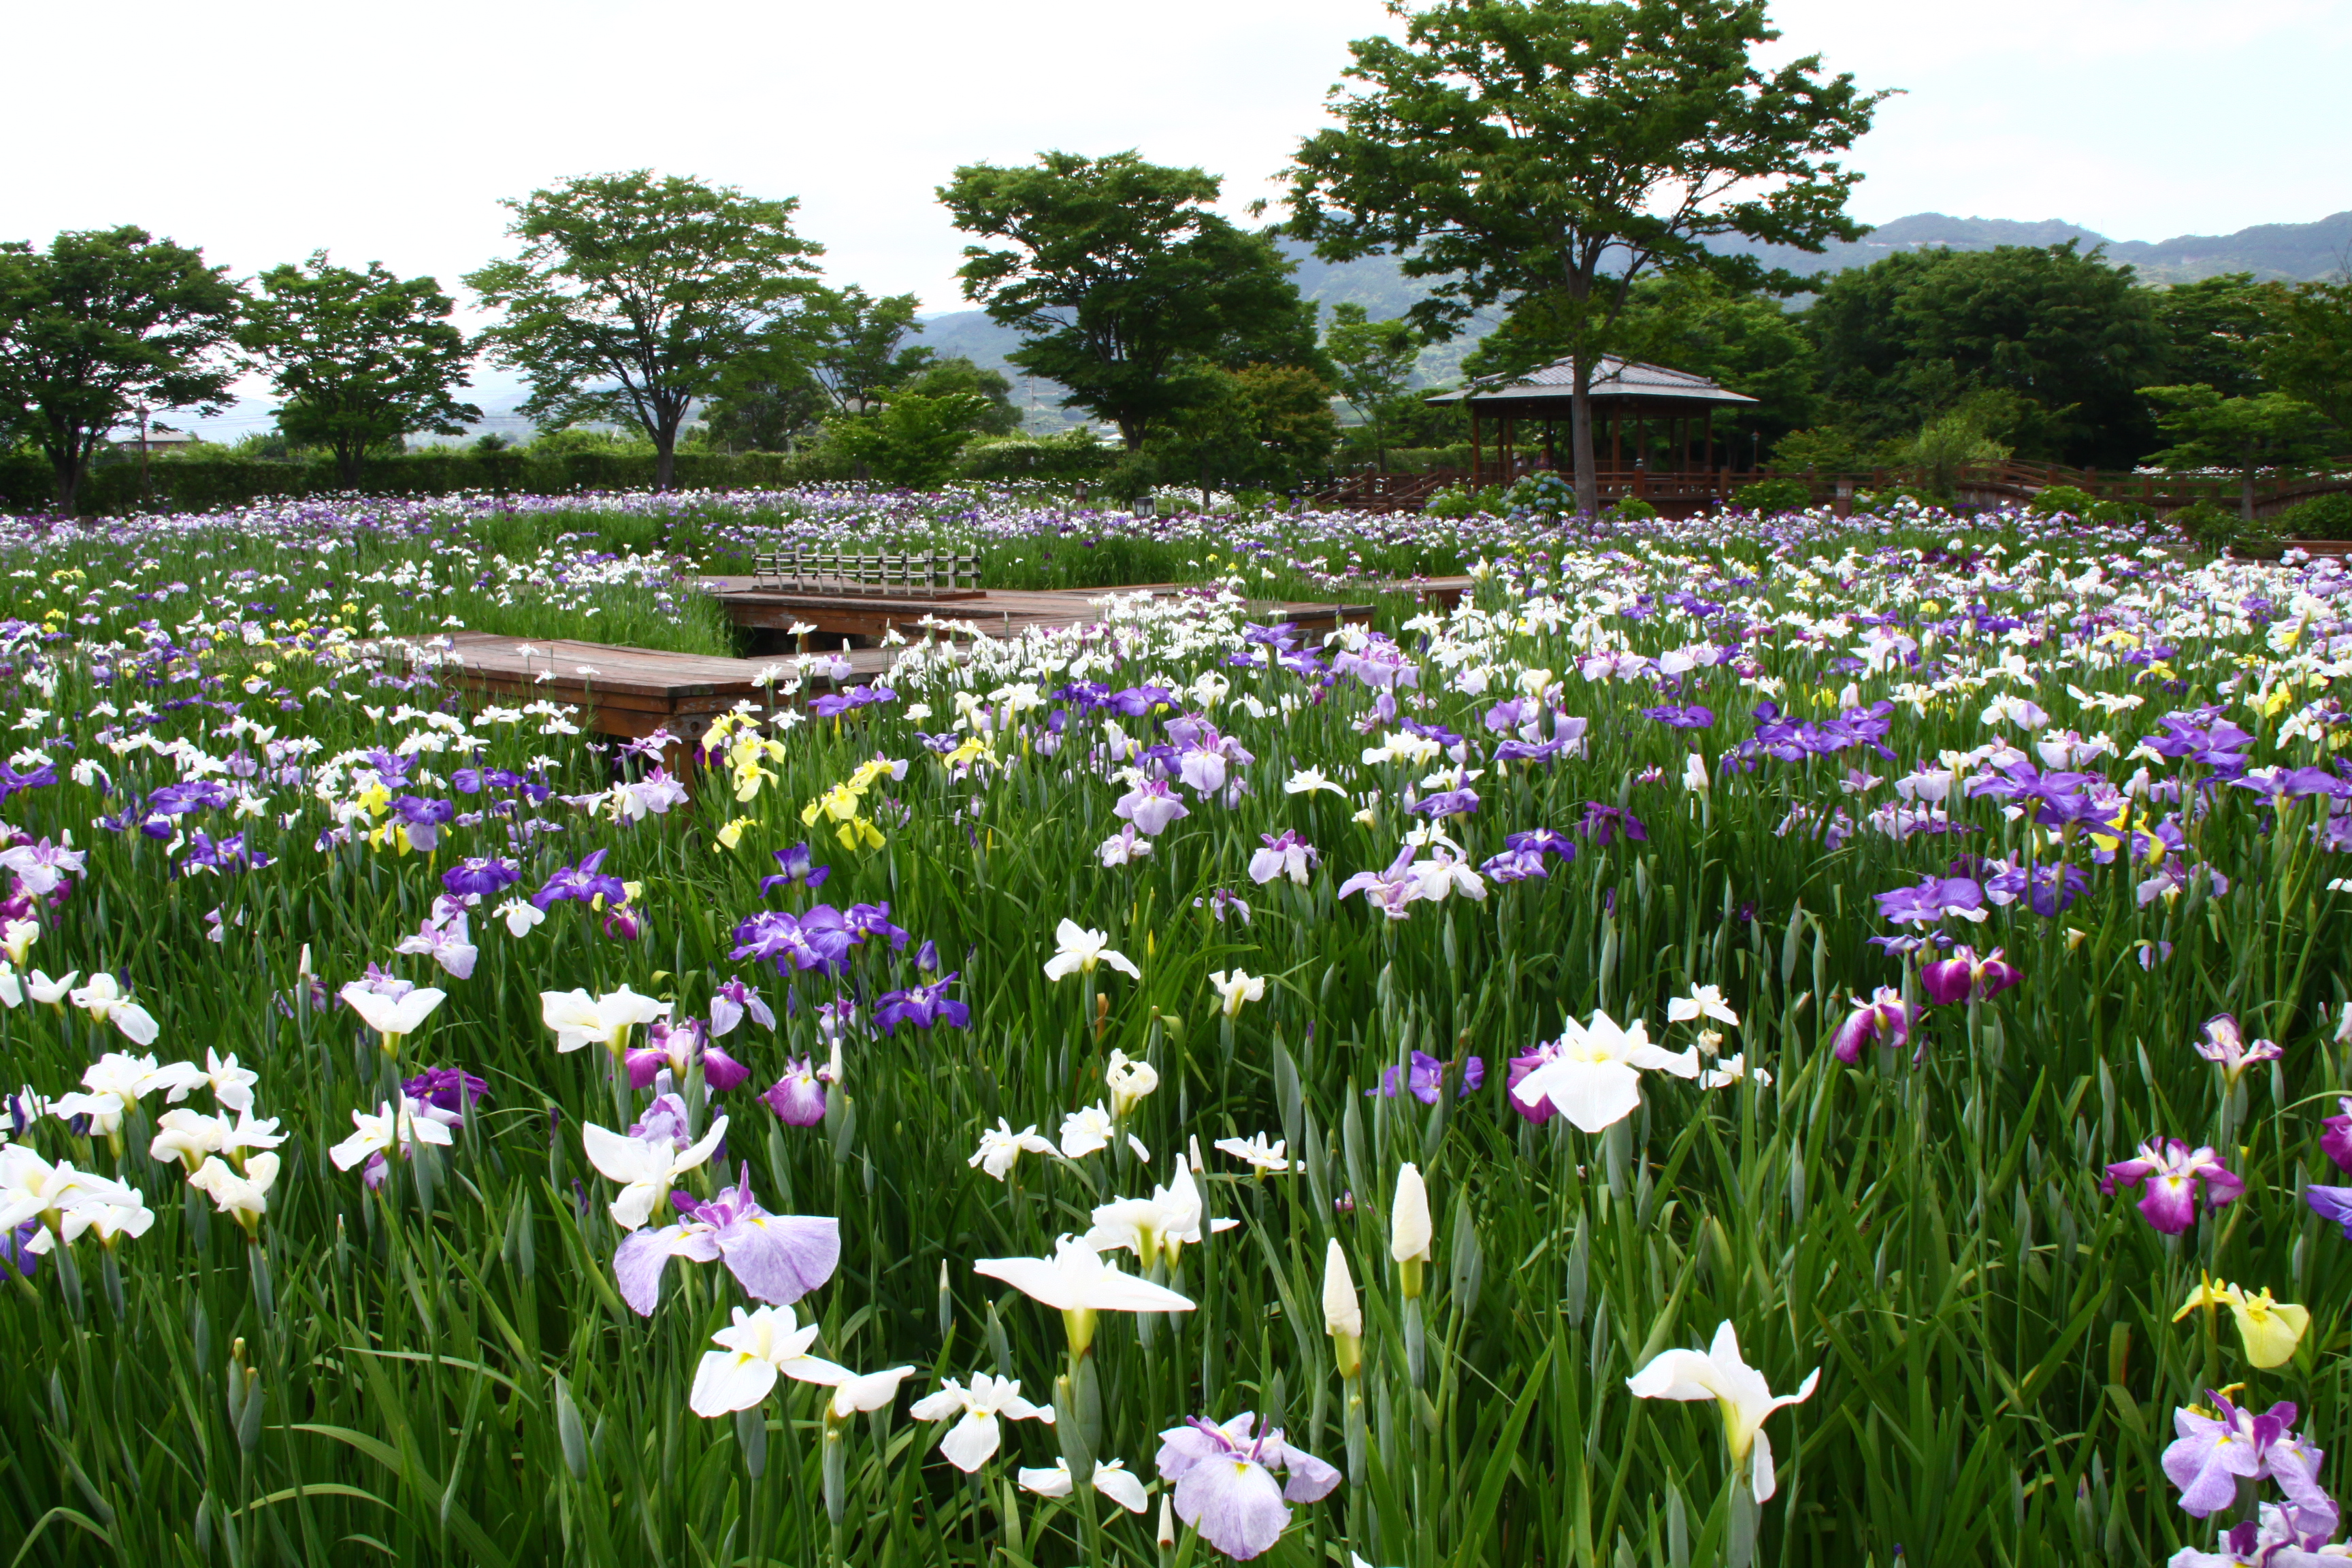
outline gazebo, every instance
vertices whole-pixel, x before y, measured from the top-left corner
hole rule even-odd
[[[1711,415],[1715,408],[1753,406],[1758,401],[1694,374],[1604,355],[1596,362],[1590,391],[1596,471],[1604,476],[1717,476]],[[1508,383],[1477,384],[1428,398],[1432,404],[1464,403],[1470,413],[1473,480],[1511,479],[1537,468],[1572,469],[1573,462],[1562,462],[1560,433],[1571,419],[1574,378],[1570,361],[1562,359]],[[1496,462],[1485,458],[1484,426],[1496,426]],[[1531,452],[1522,425],[1540,425],[1540,447]]]

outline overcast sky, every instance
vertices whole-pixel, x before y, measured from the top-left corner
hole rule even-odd
[[[1124,148],[1223,174],[1233,206],[1265,193],[1298,137],[1316,129],[1351,38],[1397,25],[1375,0],[1185,0],[1177,5],[1036,0],[651,4],[639,0],[427,0],[399,6],[226,0],[208,5],[113,0],[100,10],[58,5],[10,6],[5,33],[17,68],[0,101],[0,133],[16,153],[0,192],[0,237],[44,241],[59,228],[138,223],[247,272],[327,247],[341,260],[437,275],[446,288],[504,246],[501,199],[572,174],[645,165],[802,200],[803,232],[825,245],[831,280],[921,295],[929,310],[961,309],[953,275],[961,242],[932,195],[958,163],[1021,161],[1047,146],[1097,154]],[[1866,87],[1901,88],[1850,160],[1867,174],[1853,207],[1866,221],[1919,212],[2077,222],[2117,238],[2148,239],[2315,219],[2352,205],[2340,155],[2341,85],[2352,58],[2352,5],[2338,0],[1779,0],[1781,54],[1816,52]]]

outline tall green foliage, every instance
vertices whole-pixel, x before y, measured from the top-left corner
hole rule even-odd
[[[1816,55],[1768,72],[1753,63],[1754,47],[1777,39],[1760,0],[1450,0],[1409,15],[1402,41],[1379,37],[1356,41],[1346,74],[1362,89],[1334,89],[1331,104],[1342,125],[1303,141],[1289,172],[1291,227],[1330,260],[1393,251],[1406,274],[1435,283],[1413,314],[1433,335],[1450,335],[1476,311],[1499,303],[1512,315],[1520,342],[1570,357],[1576,366],[1572,440],[1580,509],[1597,507],[1588,389],[1598,359],[1615,346],[1632,286],[1647,273],[1702,267],[1752,284],[1769,280],[1754,258],[1717,256],[1706,242],[1727,234],[1809,249],[1864,232],[1843,210],[1856,176],[1830,159],[1869,128],[1877,96],[1859,91],[1846,74],[1825,79]]]
[[[206,265],[201,252],[128,226],[113,229],[59,233],[44,251],[26,242],[0,243],[0,424],[22,425],[50,463],[58,510],[71,514],[91,456],[113,428],[142,404],[216,413],[228,397],[235,370],[225,353],[242,299],[223,267]]]
[[[1314,312],[1286,277],[1292,266],[1265,237],[1249,234],[1210,209],[1222,182],[1200,169],[1151,164],[1130,150],[1097,159],[1049,151],[1027,166],[964,165],[939,194],[960,228],[1006,247],[968,245],[961,274],[966,297],[1024,336],[1010,361],[1069,390],[1064,403],[1117,425],[1130,452],[1182,407],[1200,384],[1186,380],[1187,365],[1315,363]]]
[[[447,320],[455,305],[430,276],[401,280],[373,260],[363,273],[331,265],[321,249],[305,266],[283,265],[262,274],[236,335],[239,343],[266,362],[283,405],[275,412],[280,430],[293,443],[324,446],[333,451],[346,486],[357,488],[364,454],[410,433],[463,434],[466,422],[482,418],[479,408],[456,400],[454,390],[466,384],[469,348],[463,332]]]
[[[521,254],[468,274],[465,282],[505,319],[483,334],[493,363],[523,373],[533,388],[523,412],[544,426],[594,420],[635,424],[656,447],[656,488],[671,488],[677,436],[692,404],[717,392],[730,367],[755,350],[772,348],[802,303],[822,247],[793,230],[796,199],[766,200],[689,178],[642,171],[576,178],[505,204],[514,215],[508,233],[523,243]]]

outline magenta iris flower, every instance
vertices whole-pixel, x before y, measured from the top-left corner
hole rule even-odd
[[[1873,1042],[1894,1049],[1907,1042],[1918,1021],[1918,1009],[1905,1003],[1900,991],[1881,985],[1866,1004],[1856,997],[1854,1009],[1842,1024],[1832,1037],[1832,1055],[1841,1062],[1851,1067],[1859,1061],[1863,1048]]]
[[[1272,1428],[1253,1438],[1255,1415],[1247,1411],[1221,1425],[1196,1416],[1164,1433],[1157,1461],[1161,1477],[1174,1483],[1173,1511],[1218,1551],[1240,1562],[1255,1558],[1274,1546],[1289,1521],[1289,1503],[1314,1502],[1328,1495],[1341,1479],[1336,1468],[1285,1443],[1281,1430]],[[1286,1483],[1275,1480],[1276,1471],[1287,1472]]]
[[[2335,1509],[2315,1478],[2321,1453],[2289,1429],[2297,1413],[2294,1404],[2280,1402],[2260,1415],[2234,1405],[2224,1396],[2209,1389],[2206,1396],[2220,1414],[2216,1419],[2185,1407],[2175,1410],[2176,1441],[2166,1448],[2161,1463],[2168,1479],[2182,1490],[2179,1502],[2186,1512],[2201,1519],[2235,1502],[2238,1479],[2273,1479],[2293,1502],[2306,1507]]]
[[[2245,1190],[2242,1180],[2228,1170],[2214,1149],[2204,1145],[2192,1150],[2180,1139],[2151,1139],[2142,1142],[2137,1158],[2107,1165],[2101,1184],[2102,1193],[2112,1194],[2118,1185],[2145,1185],[2137,1206],[2152,1226],[2168,1235],[2184,1234],[2194,1221],[2200,1181],[2205,1207],[2216,1210],[2235,1200]]]
[[[2352,1097],[2339,1097],[2340,1114],[2324,1119],[2321,1144],[2323,1152],[2341,1169],[2352,1173]]]
[[[1947,958],[1922,964],[1920,973],[1921,985],[1935,1005],[1947,1005],[1969,1000],[1986,1000],[2022,982],[2021,973],[2003,959],[2003,950],[1998,948],[1980,957],[1971,946],[1960,945]]]
[[[659,1019],[649,1026],[649,1046],[627,1051],[624,1060],[633,1088],[650,1088],[658,1073],[667,1069],[677,1079],[683,1079],[696,1061],[702,1063],[705,1085],[713,1092],[725,1092],[741,1085],[750,1076],[750,1068],[711,1042],[701,1020],[689,1018],[674,1025]]]
[[[747,1164],[740,1167],[740,1184],[705,1203],[683,1189],[671,1193],[671,1205],[683,1217],[679,1223],[658,1229],[640,1228],[623,1239],[614,1259],[621,1296],[638,1314],[650,1317],[657,1302],[661,1277],[672,1257],[700,1262],[724,1261],[751,1300],[781,1305],[793,1302],[826,1282],[837,1266],[840,1251],[838,1219],[827,1216],[775,1215],[762,1209],[751,1196]]]
[[[803,1127],[815,1125],[824,1120],[826,1107],[825,1087],[813,1068],[810,1058],[788,1059],[783,1076],[759,1097],[784,1124]]]
[[[970,1006],[946,995],[947,988],[958,979],[960,972],[950,972],[934,982],[882,994],[876,1001],[874,1020],[888,1035],[902,1022],[927,1030],[942,1024],[956,1028],[970,1027]]]

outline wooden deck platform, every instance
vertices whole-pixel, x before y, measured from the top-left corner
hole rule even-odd
[[[816,647],[840,637],[879,638],[894,629],[911,637],[924,618],[971,623],[988,636],[1011,637],[1030,629],[1057,629],[1093,623],[1103,617],[1095,602],[1110,594],[1174,596],[1184,591],[1176,584],[1150,584],[1117,589],[1056,590],[984,589],[888,597],[867,593],[819,594],[755,587],[755,578],[740,575],[712,575],[697,578],[696,584],[712,595],[737,626],[783,633],[805,626]],[[1251,601],[1251,619],[1289,621],[1309,633],[1331,630],[1341,622],[1368,620],[1371,607],[1360,605]]]

